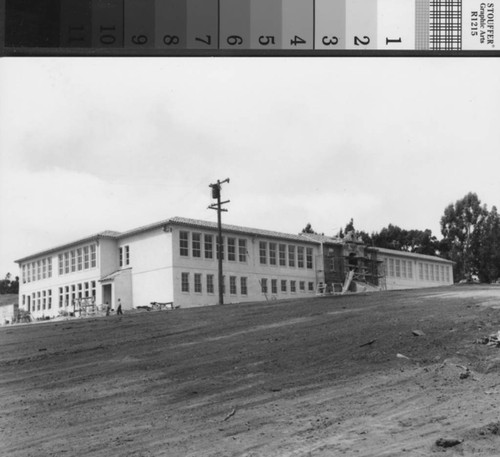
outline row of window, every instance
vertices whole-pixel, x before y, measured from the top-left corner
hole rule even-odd
[[[29,310],[31,311],[50,310],[52,307],[52,289],[36,291],[29,295],[22,295],[22,301],[23,307],[29,306]]]
[[[86,281],[88,282],[77,283],[69,285],[63,287],[59,287],[59,308],[71,306],[76,304],[79,299],[85,299],[92,298],[95,302],[96,294],[96,281]]]
[[[95,268],[97,263],[96,244],[91,244],[77,249],[69,250],[58,255],[59,270],[59,275],[67,274],[92,268]]]
[[[52,257],[48,257],[22,265],[21,275],[22,277],[22,283],[27,283],[36,281],[52,277]]]
[[[204,281],[201,273],[192,273],[193,280],[192,278],[193,283],[191,285],[191,274],[187,272],[181,272],[181,291],[188,293],[192,290],[196,293],[200,294],[204,292],[208,294],[215,294],[215,275],[206,273]],[[240,294],[245,296],[248,295],[248,277],[240,277],[239,279],[235,276],[229,276],[229,290],[231,295],[237,295],[238,286],[239,286]],[[225,276],[223,276],[223,293],[226,293],[225,288]]]
[[[448,266],[432,264],[423,263],[419,262],[419,279],[422,280],[444,282],[450,283],[450,269]]]
[[[187,293],[192,292],[202,294],[202,293],[215,294],[215,275],[211,274],[206,274],[204,279],[202,273],[197,273],[181,272],[181,291]],[[294,280],[261,278],[259,281],[261,288],[261,292],[265,294],[269,293],[274,294],[292,292],[290,293],[302,292],[306,292],[306,281],[298,281]],[[248,294],[248,277],[229,276],[229,294],[247,296]],[[307,284],[307,291],[314,291],[314,282],[309,281]],[[226,277],[223,275],[223,293],[226,294]]]
[[[411,279],[413,278],[413,263],[409,260],[405,260],[389,258],[390,259],[386,259],[386,268],[387,276],[390,277],[406,278]]]
[[[121,267],[130,265],[130,249],[129,245],[125,245],[127,246],[120,247],[119,250],[119,266]]]
[[[261,287],[261,291],[264,295],[270,292],[272,294],[278,294],[278,284],[280,293],[287,293],[289,289],[290,293],[296,293],[297,291],[304,292],[306,291],[306,281],[286,280],[283,279],[278,281],[277,279],[260,278],[260,283]],[[314,282],[310,281],[307,284],[307,290],[310,292],[314,291]]]
[[[192,258],[201,258],[210,259],[219,258],[219,244],[218,237],[211,234],[205,234],[194,232],[181,231],[179,240],[180,256],[187,257],[191,254]],[[247,239],[231,237],[222,237],[222,258],[225,259],[227,251],[227,260],[232,261],[247,262]]]
[[[259,241],[259,257],[261,265],[283,266],[313,269],[313,249],[309,247],[305,248],[302,246],[290,245],[273,242]]]
[[[450,282],[450,270],[448,266],[429,263],[418,262],[418,272],[420,280],[434,281],[439,282]],[[413,279],[413,261],[407,260],[389,258],[385,260],[386,264],[386,272],[388,277]]]

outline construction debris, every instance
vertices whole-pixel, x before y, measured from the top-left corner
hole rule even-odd
[[[374,340],[371,340],[367,342],[360,345],[359,347],[362,347],[367,346],[373,344],[376,340],[377,339],[372,339]]]
[[[415,330],[412,330],[412,334],[415,336],[425,336],[425,334],[422,330],[418,330],[419,329]]]
[[[480,344],[497,347],[500,347],[500,330],[496,333],[492,334],[487,337],[483,337],[475,340],[474,343],[476,344]]]
[[[462,443],[462,440],[454,439],[449,439],[441,438],[436,441],[436,445],[439,447],[450,448]]]
[[[398,353],[397,353],[396,357],[399,358],[406,359],[410,360],[410,358],[402,354]]]
[[[224,419],[224,421],[227,421],[230,417],[234,416],[234,415],[236,411],[236,409],[233,409]]]

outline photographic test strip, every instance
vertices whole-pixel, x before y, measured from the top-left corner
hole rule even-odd
[[[497,47],[499,39],[495,29],[500,0],[485,2],[478,0],[0,0],[0,53],[4,55],[205,55],[209,56],[226,55],[244,56],[249,55],[379,55],[397,53],[410,56],[416,53],[434,55],[469,53],[487,55],[498,55]]]

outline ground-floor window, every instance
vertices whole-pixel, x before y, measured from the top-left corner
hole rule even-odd
[[[300,281],[299,284],[299,288],[301,292],[304,292],[305,290],[305,281]]]
[[[240,280],[240,290],[242,295],[246,295],[248,294],[247,283],[247,278],[245,277],[241,277]]]
[[[237,293],[236,279],[238,279],[234,276],[230,276],[230,294],[232,295],[236,295]]]
[[[197,293],[202,293],[202,283],[201,274],[195,273],[194,276],[194,292]]]
[[[272,294],[276,294],[278,293],[277,280],[278,279],[271,279],[271,292]]]
[[[214,294],[214,275],[211,274],[206,276],[206,281],[207,293],[210,294]]]
[[[181,275],[181,288],[182,292],[189,292],[189,273],[185,272],[182,272]]]
[[[261,281],[261,292],[265,294],[268,292],[267,282],[267,278],[261,278],[260,283]]]
[[[291,280],[290,283],[290,289],[292,293],[295,293],[296,291],[296,282],[295,280]]]
[[[308,282],[308,290],[310,291],[314,291],[314,283],[312,282]]]
[[[287,281],[285,280],[281,280],[281,292],[286,293],[287,291]]]

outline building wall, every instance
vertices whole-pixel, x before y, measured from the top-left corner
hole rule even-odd
[[[224,232],[223,237],[224,254],[223,258],[224,286],[224,303],[231,303],[289,298],[315,294],[316,280],[315,260],[319,253],[318,245],[312,243],[235,233]],[[174,226],[172,234],[174,303],[183,307],[217,304],[219,300],[218,284],[217,231],[209,229],[193,229]],[[181,252],[181,233],[187,234],[187,245],[182,245],[185,252]],[[285,246],[283,259],[287,265],[280,265],[280,245]],[[298,248],[303,249],[302,267],[299,267]],[[311,268],[307,268],[307,249],[310,249],[310,262]],[[244,246],[244,260],[240,256],[240,248],[242,242]],[[193,234],[200,240],[199,251]],[[208,282],[210,278],[214,287],[210,288]],[[242,281],[246,281],[246,294],[243,286]],[[187,278],[187,288],[183,283],[183,279]],[[211,237],[211,243],[206,241],[206,236]],[[293,266],[290,266],[290,258],[294,259]],[[294,252],[290,256],[290,245]],[[207,245],[212,247],[207,253]],[[286,285],[286,290],[282,290],[282,285]],[[234,251],[230,250],[230,245],[234,247]],[[291,290],[294,285],[295,291]]]
[[[16,316],[17,312],[17,304],[4,304],[0,305],[0,325],[3,325],[12,323]]]
[[[62,311],[73,312],[74,308],[72,304],[73,298],[84,297],[86,293],[90,296],[95,292],[97,304],[101,299],[98,281],[101,277],[100,270],[100,261],[101,255],[99,247],[94,241],[75,246],[70,249],[62,250],[40,258],[34,258],[20,265],[21,271],[21,277],[19,295],[19,306],[27,311],[29,302],[31,315],[35,318],[50,317],[57,317]],[[33,275],[29,278],[23,272],[24,265],[36,263],[42,258],[51,260],[51,274],[41,275],[39,280],[37,274],[34,279]],[[70,255],[68,264],[65,263],[64,254],[75,250],[75,256],[79,249],[82,249],[81,269],[79,270],[78,256],[75,260],[74,272]],[[92,266],[93,262],[89,251],[88,268],[85,268],[83,249],[88,246],[95,246],[95,266]],[[64,257],[60,263],[60,255]]]
[[[386,285],[388,290],[399,289],[420,288],[453,285],[452,263],[448,261],[430,256],[412,256],[399,251],[389,252],[385,250],[379,254],[380,259],[384,261],[384,267],[386,275]]]
[[[122,265],[118,268],[122,269],[131,268],[131,300],[134,307],[148,305],[152,302],[169,302],[174,301],[172,262],[172,233],[166,232],[161,228],[133,235],[119,240],[118,249],[122,248]],[[126,262],[125,253],[128,246],[129,262]]]

